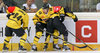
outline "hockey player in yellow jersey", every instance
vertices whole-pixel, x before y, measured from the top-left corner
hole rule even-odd
[[[74,14],[71,13],[69,13],[69,15],[67,14],[66,13],[68,13],[68,12],[65,13],[64,8],[60,6],[57,6],[57,7],[51,7],[49,8],[49,6],[48,5],[44,5],[43,8],[40,9],[35,15],[33,18],[33,21],[36,26],[36,36],[34,37],[34,42],[33,42],[34,44],[33,44],[33,49],[35,49],[36,50],[36,45],[38,42],[40,38],[42,36],[42,33],[43,31],[39,29],[44,29],[44,28],[47,28],[47,31],[54,34],[55,36],[59,36],[59,32],[58,31],[60,31],[61,34],[63,33],[66,37],[68,36],[68,32],[65,31],[64,29],[66,29],[64,25],[62,22],[64,20],[64,17],[66,15],[72,17],[74,20],[78,18],[76,16],[74,16]],[[61,23],[64,26],[64,29],[63,30],[60,30],[60,28],[59,29],[55,27],[52,27],[53,25],[50,23],[53,22],[52,19],[54,19],[55,17],[60,20]],[[47,48],[47,45],[50,39],[50,34],[47,33],[46,35],[46,41],[45,44],[46,44],[46,46],[44,47],[44,49]],[[59,47],[57,43],[58,43],[58,39],[56,37],[54,37],[54,48],[57,48],[58,49]],[[54,22],[55,24],[59,24],[59,22],[58,23],[57,22],[56,23]],[[60,18],[60,14],[62,18]],[[64,33],[62,31],[64,31]],[[64,39],[66,39],[65,37]],[[54,29],[57,29],[57,30]],[[34,47],[35,44],[35,47]],[[47,23],[49,23],[47,24]],[[54,28],[52,29],[52,28]],[[57,30],[59,30],[57,31]],[[64,16],[63,15],[64,15]],[[73,16],[72,15],[73,15]],[[55,20],[56,21],[56,20]],[[51,27],[52,27],[52,28]],[[65,35],[66,34],[66,35]]]
[[[3,50],[9,50],[9,46],[8,46],[10,39],[14,36],[12,35],[13,31],[18,37],[21,37],[19,47],[20,45],[19,50],[26,50],[24,47],[25,42],[27,37],[27,35],[24,30],[27,29],[28,25],[29,18],[27,13],[23,11],[23,10],[16,6],[15,6],[5,3],[5,0],[4,3],[8,6],[7,11],[8,22],[7,22],[5,30],[5,34],[6,38],[4,39],[4,43]]]
[[[47,12],[46,8],[49,8],[47,7],[44,6],[44,7],[37,11],[34,17],[33,16],[33,21],[36,26],[35,29],[36,27],[36,36],[34,37],[33,46],[32,50],[37,50],[36,44],[37,44],[39,40],[42,35],[43,31],[40,29],[42,29],[46,28],[47,24],[46,24],[48,21],[48,19],[59,15],[57,14],[53,14],[53,12],[51,11],[47,13]],[[54,33],[55,36],[58,36],[59,34],[59,32]],[[56,43],[57,43],[57,41],[53,41]],[[54,32],[56,31],[55,29]],[[50,40],[46,41],[47,42]],[[45,44],[47,44],[46,42]],[[51,15],[52,14],[54,15]],[[50,36],[49,37],[50,39]]]
[[[67,16],[71,17],[74,21],[74,22],[78,21],[78,20],[77,16],[73,14],[73,13],[69,11],[65,8],[60,6],[53,6],[49,8],[48,13],[51,12],[52,12],[54,13],[50,15],[55,15],[56,14],[58,16],[49,17],[47,24],[47,31],[51,33],[54,33],[55,28],[56,29],[60,32],[59,33],[63,35],[63,39],[66,41],[63,41],[63,51],[67,50],[71,50],[70,49],[67,45],[66,42],[68,38],[66,37],[68,37],[68,33],[66,28],[64,24],[62,22],[64,21],[64,17]],[[50,34],[48,35],[47,35],[46,39],[47,37],[46,42],[49,42],[50,38],[49,39],[50,35],[49,37]],[[55,39],[56,40],[58,40],[56,36]],[[58,46],[54,44],[54,48],[56,46]],[[50,10],[51,10],[51,11],[50,12]],[[56,33],[56,32],[55,31],[55,33]],[[47,47],[47,46],[46,45],[46,47]]]

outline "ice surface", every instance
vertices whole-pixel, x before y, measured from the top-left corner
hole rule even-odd
[[[100,53],[100,51],[63,51],[65,52],[61,51],[44,51],[46,52],[42,51],[36,51],[38,52],[34,51],[36,52],[32,51],[28,51],[27,53]],[[9,52],[4,52],[7,53],[18,53],[18,51],[11,51]],[[0,53],[2,53],[1,51]]]

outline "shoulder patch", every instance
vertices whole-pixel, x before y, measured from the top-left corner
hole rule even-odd
[[[15,11],[15,6],[10,6],[9,8],[8,6],[8,11],[9,13],[13,13],[14,9]]]
[[[53,6],[54,13],[59,12],[61,8],[61,6]]]

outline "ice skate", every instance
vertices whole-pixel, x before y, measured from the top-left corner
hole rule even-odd
[[[37,51],[37,49],[36,45],[33,45],[32,47],[32,51]]]
[[[22,46],[20,45],[19,44],[19,49],[18,53],[27,53],[26,49]]]
[[[48,44],[46,44],[43,49],[44,49],[45,52],[48,47]]]
[[[58,50],[62,49],[57,45],[59,44],[54,44],[53,47],[55,51]]]
[[[9,50],[8,46],[7,48],[5,43],[4,45],[2,53],[3,52],[4,53],[8,51]]]
[[[70,51],[70,49],[67,45],[63,45],[63,50],[61,51],[67,51],[65,50]]]

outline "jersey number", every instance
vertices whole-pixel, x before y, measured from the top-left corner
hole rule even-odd
[[[16,16],[18,21],[23,17],[21,16],[17,16],[20,14],[16,13],[13,18],[16,18]]]

